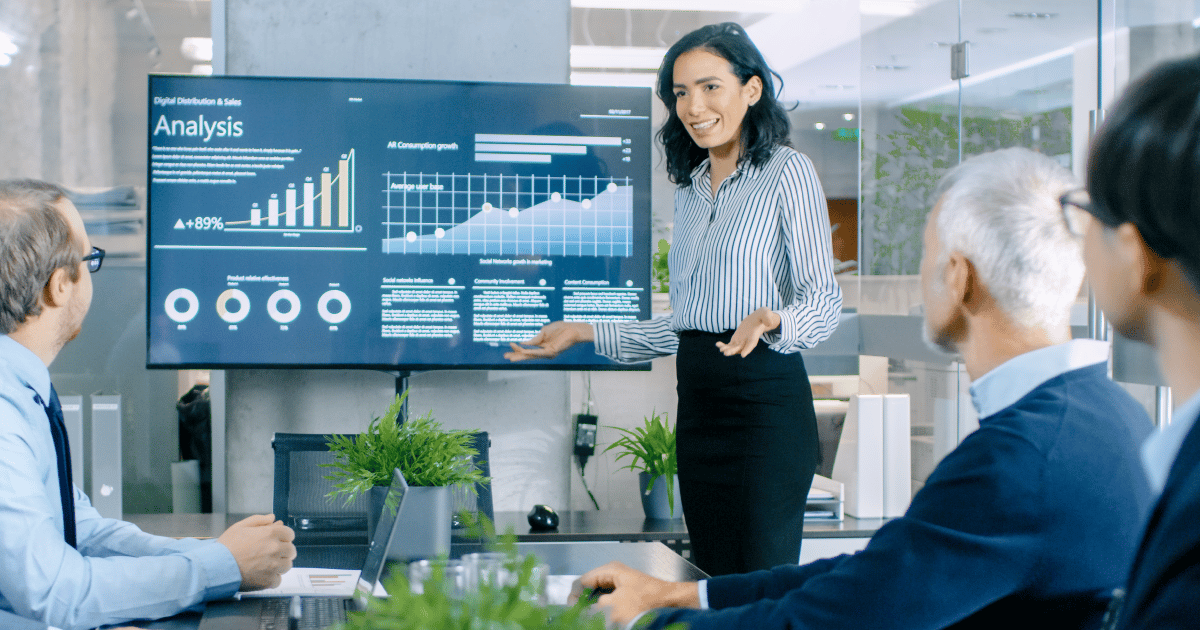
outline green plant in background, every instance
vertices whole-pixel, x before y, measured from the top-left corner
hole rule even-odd
[[[628,457],[630,461],[621,469],[646,472],[652,477],[646,490],[647,494],[652,490],[656,479],[661,476],[667,485],[668,498],[672,515],[674,511],[674,487],[673,478],[677,473],[676,436],[675,427],[670,426],[666,414],[658,415],[655,409],[649,418],[644,418],[644,426],[635,428],[631,430],[619,427],[607,427],[622,433],[621,437],[609,445],[604,452],[617,449],[616,462]]]
[[[871,275],[909,275],[918,273],[922,250],[922,232],[927,214],[935,200],[930,199],[940,178],[958,162],[958,112],[902,107],[892,115],[881,114],[875,149],[863,145],[863,223],[864,257],[860,269]],[[1071,113],[1069,107],[1028,116],[1015,115],[979,108],[963,116],[963,157],[1014,146],[1024,146],[1051,156],[1070,156]]]
[[[458,597],[449,594],[452,590],[446,582],[444,568],[434,570],[431,577],[423,583],[423,593],[413,594],[404,570],[394,570],[384,585],[390,596],[386,599],[371,598],[366,611],[349,614],[348,621],[341,627],[347,630],[377,630],[383,628],[391,630],[521,630],[532,629],[571,630],[605,630],[604,616],[590,612],[586,596],[570,607],[549,606],[530,601],[528,594],[534,590],[532,576],[539,559],[530,553],[521,560],[516,583],[503,585],[481,584],[477,590]],[[507,553],[515,562],[519,560],[516,549],[516,539],[511,530],[492,548]]]
[[[365,432],[356,436],[333,435],[328,443],[330,451],[335,454],[335,462],[324,465],[337,470],[324,478],[337,482],[329,498],[345,497],[348,502],[370,490],[373,486],[390,484],[393,470],[399,468],[410,486],[444,486],[462,484],[475,491],[475,484],[488,481],[470,459],[479,453],[470,445],[474,430],[446,430],[434,419],[431,411],[416,419],[399,424],[397,419],[408,394],[397,395],[383,417],[373,418]]]
[[[658,247],[656,251],[652,253],[651,263],[652,279],[652,287],[654,292],[661,293],[669,293],[669,287],[670,277],[668,263],[668,255],[670,247],[670,243],[665,239],[658,240]]]

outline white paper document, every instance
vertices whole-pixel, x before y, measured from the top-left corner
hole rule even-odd
[[[547,579],[546,592],[548,604],[564,606],[568,604],[568,599],[574,583],[581,576],[575,575],[548,575]]]
[[[282,575],[280,586],[273,588],[239,593],[239,597],[320,596],[333,596],[348,597],[352,596],[360,574],[360,570],[349,570],[295,567]],[[374,593],[377,597],[384,597],[388,594],[381,584],[377,584]]]

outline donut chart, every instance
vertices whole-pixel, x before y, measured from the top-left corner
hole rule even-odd
[[[339,290],[330,290],[323,294],[318,303],[318,312],[321,318],[327,322],[334,325],[339,324],[349,317],[351,309],[351,303],[347,294]],[[338,302],[340,309],[336,312],[331,312],[329,306],[331,302]]]
[[[267,311],[270,317],[275,321],[281,324],[287,324],[295,320],[299,315],[301,311],[301,303],[299,298],[295,292],[285,289],[281,289],[272,294],[267,303]],[[288,310],[282,312],[279,308],[281,302],[286,302],[288,305]]]
[[[235,324],[244,320],[249,314],[251,308],[251,304],[249,298],[246,293],[238,289],[228,289],[219,296],[216,303],[216,308],[219,316],[225,321],[231,324]],[[237,308],[232,310],[230,308],[230,302],[236,303]]]
[[[265,301],[265,311],[272,321],[285,326],[297,320],[304,309],[300,296],[292,289],[276,289]],[[179,324],[183,324],[193,321],[200,312],[201,300],[193,290],[181,287],[171,291],[164,300],[163,309],[169,319]],[[243,290],[236,288],[228,288],[215,299],[215,309],[220,319],[229,324],[237,324],[246,320],[252,309],[252,298]],[[323,293],[317,302],[317,312],[321,319],[331,325],[340,324],[348,318],[352,309],[352,301],[344,291],[333,289]]]
[[[199,301],[195,293],[190,290],[184,288],[180,288],[170,292],[166,298],[164,306],[167,316],[172,320],[180,324],[185,324],[195,318],[199,311]],[[180,312],[177,308],[177,304],[181,299],[187,303],[187,309]]]

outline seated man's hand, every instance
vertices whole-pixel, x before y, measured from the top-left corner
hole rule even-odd
[[[574,585],[570,601],[575,602],[581,596],[583,588],[606,591],[595,600],[595,606],[606,609],[606,618],[621,625],[627,624],[643,612],[660,607],[699,608],[700,603],[697,583],[691,582],[680,583],[663,581],[635,570],[619,562],[613,562],[584,574]]]
[[[276,521],[273,515],[254,515],[234,524],[219,537],[218,541],[228,547],[237,562],[242,578],[241,590],[246,591],[277,587],[281,582],[281,575],[291,569],[296,550],[293,541],[295,537],[294,531],[280,521]]]

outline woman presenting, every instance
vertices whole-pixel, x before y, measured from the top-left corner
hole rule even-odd
[[[805,503],[817,459],[817,432],[810,385],[799,351],[827,339],[838,325],[842,294],[833,276],[830,230],[826,200],[810,160],[789,147],[789,120],[776,98],[770,68],[739,24],[727,23],[703,27],[687,35],[668,50],[658,75],[657,91],[669,114],[657,137],[664,144],[670,180],[678,186],[674,202],[674,244],[669,254],[671,317],[628,323],[550,323],[524,346],[514,344],[506,359],[552,358],[576,343],[594,341],[598,353],[621,362],[638,362],[677,352],[677,448],[681,497],[695,564],[711,575],[745,572],[798,561]]]

